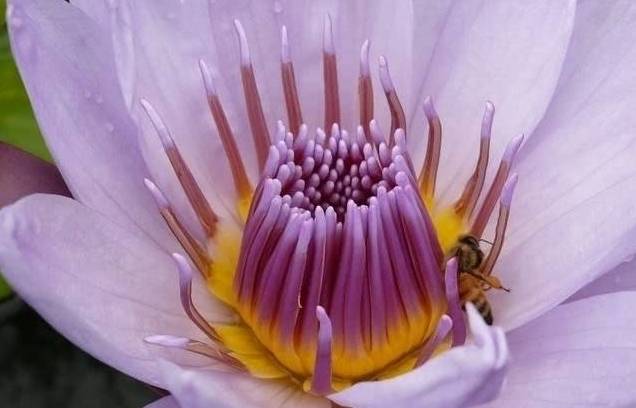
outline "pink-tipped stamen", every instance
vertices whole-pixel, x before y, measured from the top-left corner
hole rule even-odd
[[[490,276],[503,247],[505,234],[508,222],[510,211],[510,207],[513,195],[518,179],[517,174],[513,174],[506,182],[501,193],[500,202],[499,213],[495,230],[495,236],[492,247],[482,266],[481,273],[485,276]]]
[[[233,133],[226,116],[216,90],[211,73],[203,60],[199,60],[199,65],[206,92],[209,107],[217,128],[218,133],[227,157],[230,167],[234,183],[235,189],[239,196],[243,198],[251,196],[252,191],[252,187],[250,183]]]
[[[186,314],[196,326],[200,329],[212,340],[216,342],[221,342],[220,338],[215,329],[208,323],[195,306],[192,299],[192,286],[193,272],[187,260],[180,254],[174,253],[172,256],[177,266],[179,277],[179,289],[181,304]]]
[[[369,64],[369,40],[365,40],[361,48],[360,55],[360,71],[358,84],[358,88],[360,123],[363,128],[367,140],[371,141],[369,122],[373,119],[374,109],[373,90]]]
[[[454,207],[456,214],[469,220],[475,209],[478,200],[483,188],[484,183],[489,160],[489,155],[492,126],[495,109],[493,103],[487,101],[484,116],[482,122],[479,155],[475,169],[473,174],[469,180],[460,199],[456,202]]]
[[[477,237],[481,237],[504,186],[509,176],[510,171],[514,162],[514,159],[524,139],[523,134],[511,140],[507,146],[494,179],[477,215],[476,215],[471,228],[471,234]]]
[[[439,117],[434,107],[432,99],[429,95],[424,102],[424,112],[428,122],[428,135],[427,148],[424,163],[419,178],[420,192],[428,199],[432,199],[434,195],[437,175],[441,150],[442,125]]]
[[[218,218],[199,186],[191,171],[171,136],[167,127],[153,106],[147,100],[142,100],[141,103],[152,123],[159,137],[165,152],[180,183],[207,236],[212,237],[215,235]]]
[[[393,134],[398,129],[406,129],[406,120],[404,111],[397,95],[395,87],[391,78],[387,60],[384,56],[380,56],[379,61],[379,74],[381,83],[386,96],[391,115],[391,128],[389,145],[393,147],[394,141]]]
[[[177,217],[165,196],[157,186],[150,179],[144,179],[144,184],[151,194],[163,218],[173,234],[177,239],[199,271],[203,276],[207,276],[208,272],[208,266],[210,261],[206,253],[200,244],[187,230],[182,224]]]
[[[294,135],[298,134],[300,127],[303,122],[302,113],[297,88],[293,64],[291,58],[287,30],[284,25],[281,30],[281,71],[283,88],[290,130]]]
[[[464,345],[466,338],[466,327],[465,318],[462,310],[459,296],[458,279],[458,266],[456,258],[452,258],[446,263],[445,278],[446,296],[448,304],[448,314],[452,320],[452,346]]]
[[[239,43],[241,59],[241,76],[249,122],[256,151],[259,170],[262,169],[265,163],[270,142],[270,137],[256,81],[247,40],[245,32],[239,20],[233,20]]]
[[[311,385],[311,391],[317,395],[324,396],[333,393],[332,382],[332,367],[331,363],[332,357],[332,325],[328,315],[322,306],[316,307],[316,317],[319,324],[317,344],[316,354],[312,380]]]
[[[337,62],[333,38],[332,25],[332,21],[330,16],[326,15],[324,20],[323,43],[323,66],[325,119],[324,124],[325,129],[330,129],[334,123],[340,123],[340,103],[337,72]]]

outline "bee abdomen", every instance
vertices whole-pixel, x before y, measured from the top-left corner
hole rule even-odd
[[[492,310],[490,305],[485,297],[477,298],[474,304],[480,314],[484,320],[488,325],[493,325],[493,317]]]

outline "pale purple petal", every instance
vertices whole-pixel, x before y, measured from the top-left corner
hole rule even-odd
[[[232,183],[228,164],[207,103],[205,89],[199,69],[199,60],[212,61],[214,53],[207,0],[196,0],[184,2],[165,0],[141,3],[135,1],[117,0],[113,9],[112,33],[122,87],[126,98],[130,101],[130,109],[133,117],[140,127],[140,146],[154,182],[160,187],[190,230],[199,231],[198,223],[163,149],[158,136],[140,102],[143,98],[150,103],[161,117],[208,200],[219,215],[234,211]],[[233,106],[224,104],[230,121],[234,124]],[[232,90],[239,96],[242,92],[240,87]],[[224,40],[233,43],[235,39],[233,35]],[[250,155],[245,158],[247,163],[252,164]],[[251,146],[240,146],[251,152]]]
[[[111,2],[111,0],[73,0],[71,3],[80,9],[94,20],[101,28],[107,29],[109,25],[110,16],[109,9],[109,5]]]
[[[512,358],[506,383],[498,400],[486,406],[497,407],[551,408],[556,407],[633,407],[636,403],[636,324],[634,318],[634,310],[636,306],[636,292],[618,292],[610,294],[595,296],[557,307],[538,319],[508,334]]]
[[[201,339],[203,335],[184,314],[179,302],[177,273],[170,257],[138,231],[123,228],[94,211],[71,199],[53,195],[32,195],[0,211],[0,268],[12,287],[52,325],[71,341],[97,358],[128,374],[153,385],[162,386],[155,359],[162,349],[143,343],[145,336],[166,333]],[[202,281],[198,280],[193,290],[198,309],[210,320],[226,320],[226,310],[211,298]],[[201,365],[203,361],[197,358],[184,361]]]
[[[471,406],[489,401],[496,397],[503,382],[508,360],[508,351],[505,336],[500,328],[487,326],[472,305],[468,305],[468,312],[473,340],[466,345],[454,348],[425,363],[419,368],[395,378],[378,382],[361,382],[343,391],[329,396],[330,399],[344,406],[354,406],[358,408],[378,408],[390,406],[403,407],[454,408]]]
[[[59,172],[55,166],[39,158],[10,145],[0,142],[0,207],[10,204],[27,195],[35,193],[49,193],[70,196],[70,193]]]
[[[125,225],[136,224],[152,239],[168,249],[174,249],[174,241],[163,224],[149,194],[144,188],[143,179],[147,174],[143,161],[137,147],[136,136],[137,131],[124,106],[114,68],[114,59],[106,34],[78,9],[66,2],[21,0],[9,2],[7,17],[12,49],[41,129],[53,156],[74,197],[84,204]]]
[[[636,27],[632,23],[636,15],[636,4],[627,1],[608,3],[585,2],[577,12],[577,21],[570,50],[564,66],[564,72],[552,103],[535,134],[521,151],[518,163],[519,185],[512,204],[510,224],[503,253],[494,273],[511,289],[511,293],[493,295],[495,322],[509,329],[517,327],[562,302],[583,286],[632,256],[636,251],[636,167],[633,160],[636,155],[636,96],[632,91],[636,85],[636,49],[632,46],[636,40]]]
[[[166,396],[147,405],[143,408],[180,408],[180,406],[177,402],[175,398],[171,396]]]
[[[579,290],[567,300],[568,302],[602,294],[624,291],[632,291],[636,290],[636,259],[632,259],[622,263],[612,270],[604,274]]]
[[[478,151],[480,126],[486,101],[491,100],[496,108],[491,141],[491,156],[493,161],[499,160],[509,140],[521,133],[530,134],[545,112],[557,82],[569,41],[574,19],[575,1],[516,1],[483,1],[455,2],[447,17],[444,28],[437,42],[430,62],[419,89],[420,105],[426,96],[432,96],[443,124],[443,139],[439,182],[441,198],[446,201],[456,199],[473,170]],[[420,109],[409,118],[411,133],[409,140],[416,158],[422,159],[426,138],[424,117]],[[487,179],[491,178],[496,166],[491,166]],[[428,8],[428,2],[421,2],[417,7]]]
[[[160,365],[165,384],[175,398],[183,407],[194,408],[294,408],[298,407],[307,408],[329,408],[330,404],[327,399],[318,398],[304,392],[297,386],[286,382],[256,379],[246,374],[240,374],[233,372],[208,369],[187,369],[168,362],[163,361]]]

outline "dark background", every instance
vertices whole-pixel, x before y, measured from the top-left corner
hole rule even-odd
[[[145,385],[106,366],[80,350],[58,334],[29,307],[16,296],[12,296],[0,303],[0,408],[34,408],[53,407],[82,408],[141,407],[158,398],[157,394]]]

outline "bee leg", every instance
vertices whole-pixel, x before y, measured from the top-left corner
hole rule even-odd
[[[479,272],[475,271],[471,271],[470,274],[481,281],[488,286],[483,289],[488,290],[492,288],[503,290],[507,292],[511,290],[503,286],[498,278],[494,276],[486,276]]]

